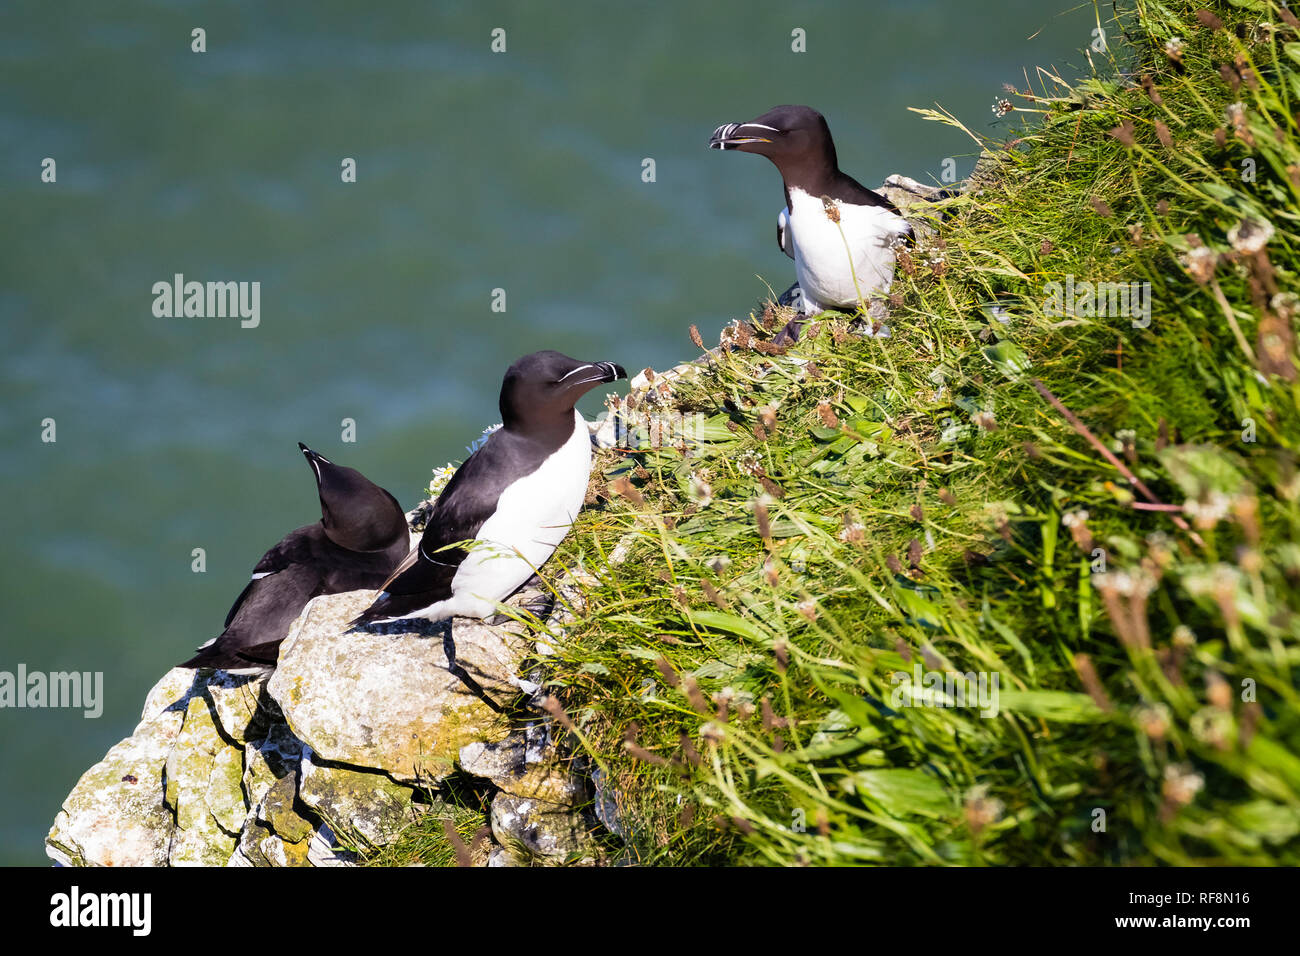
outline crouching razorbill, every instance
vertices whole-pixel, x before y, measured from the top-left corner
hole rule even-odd
[[[567,533],[583,503],[590,474],[592,456],[590,431],[574,402],[597,385],[627,377],[623,367],[609,362],[580,362],[555,351],[542,351],[520,358],[506,372],[500,394],[502,425],[460,466],[438,498],[419,545],[384,584],[375,602],[352,622],[353,627],[413,617],[436,621],[455,616],[485,618],[496,614],[498,603],[520,588],[553,553]]]
[[[229,610],[222,634],[201,647],[182,667],[210,667],[231,670],[261,670],[275,666],[280,644],[308,601],[317,596],[379,587],[410,552],[410,535],[404,513],[394,497],[355,470],[335,464],[299,442],[300,448],[315,474],[322,515],[321,521],[292,531],[262,557],[253,570],[251,580]]]
[[[777,237],[780,248],[795,261],[799,291],[792,304],[803,314],[811,316],[829,308],[856,310],[859,304],[888,293],[893,278],[896,248],[902,238],[911,236],[911,227],[887,198],[865,187],[839,169],[835,147],[824,116],[808,106],[778,106],[747,123],[730,123],[717,128],[709,141],[710,148],[758,153],[773,161],[783,177],[786,205],[778,217]]]

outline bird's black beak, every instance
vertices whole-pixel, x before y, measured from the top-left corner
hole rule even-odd
[[[607,383],[620,379],[624,379],[628,377],[623,367],[615,363],[605,362],[592,363],[605,374],[602,381]]]
[[[303,443],[299,442],[298,447],[312,467],[317,476],[319,482],[321,475],[320,464],[332,465],[333,463],[320,454],[315,452]]]
[[[739,149],[746,145],[771,142],[771,134],[779,132],[762,124],[750,123],[729,123],[715,129],[708,144],[711,149]]]
[[[566,375],[557,385],[568,398],[574,398],[582,395],[603,383],[608,383],[627,376],[622,366],[609,362],[592,362],[578,366]]]

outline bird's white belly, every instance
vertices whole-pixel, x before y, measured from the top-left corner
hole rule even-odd
[[[575,427],[572,436],[535,471],[507,487],[498,500],[496,511],[482,526],[477,536],[478,543],[462,562],[452,581],[451,614],[486,616],[496,612],[495,604],[519,588],[553,553],[568,532],[583,503],[591,466],[591,436],[582,415],[575,410]]]
[[[905,220],[884,208],[836,203],[840,216],[839,225],[828,218],[822,199],[792,188],[789,233],[793,245],[797,276],[809,315],[830,308],[856,308],[860,297],[869,303],[871,297],[888,293],[894,275],[895,259],[894,241],[909,228]]]

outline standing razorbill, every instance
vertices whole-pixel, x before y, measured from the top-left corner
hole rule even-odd
[[[253,570],[251,580],[229,610],[222,635],[204,645],[183,667],[210,667],[234,670],[274,668],[281,642],[307,602],[316,596],[379,587],[410,552],[410,537],[405,516],[394,496],[353,469],[336,465],[299,442],[299,446],[315,474],[322,515],[321,522],[293,530],[264,555]]]
[[[542,351],[518,359],[505,374],[499,400],[502,425],[460,466],[436,502],[419,545],[381,587],[382,594],[350,624],[354,627],[414,616],[436,621],[453,616],[486,618],[497,611],[496,604],[518,590],[553,553],[567,533],[583,503],[591,470],[591,436],[575,402],[590,389],[626,376],[623,367],[607,362],[582,363],[554,351]]]
[[[812,316],[828,308],[857,310],[860,298],[869,304],[872,296],[888,293],[894,274],[896,245],[901,237],[911,236],[911,227],[889,200],[839,170],[836,152],[825,117],[808,106],[779,106],[744,124],[727,124],[715,130],[709,142],[710,148],[739,150],[764,155],[775,164],[783,177],[786,206],[778,216],[777,238],[780,248],[795,261],[800,294],[792,304],[805,315]]]

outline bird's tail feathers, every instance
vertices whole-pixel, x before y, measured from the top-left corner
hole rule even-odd
[[[386,592],[381,592],[374,602],[365,611],[347,623],[347,629],[352,630],[360,628],[389,619],[393,616],[391,596]]]
[[[219,639],[199,649],[193,657],[178,666],[183,668],[198,669],[217,669],[238,672],[274,667],[274,661],[268,663],[243,657],[239,650],[223,647]]]

